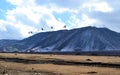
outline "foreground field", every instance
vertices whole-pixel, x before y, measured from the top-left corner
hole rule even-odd
[[[84,56],[66,55],[53,55],[49,54],[45,55],[39,54],[20,54],[0,53],[0,74],[3,75],[4,72],[11,75],[120,75],[120,57],[108,56]]]

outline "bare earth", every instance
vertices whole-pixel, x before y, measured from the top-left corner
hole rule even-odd
[[[53,55],[49,54],[45,55],[41,54],[26,54],[8,53],[0,53],[0,75],[120,75],[120,57],[110,56],[84,56],[66,55]]]

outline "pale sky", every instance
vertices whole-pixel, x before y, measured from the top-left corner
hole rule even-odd
[[[102,27],[106,27],[110,29],[115,31],[120,32],[120,0],[0,0],[0,39],[22,39],[30,36],[37,33],[42,32],[41,28],[44,28],[44,32],[47,31],[54,31],[63,29],[64,25],[66,25],[68,30],[69,29],[78,28],[82,27],[91,26]],[[53,28],[55,29],[50,29],[51,26],[55,27]],[[29,34],[30,31],[34,32],[32,33],[34,34]]]

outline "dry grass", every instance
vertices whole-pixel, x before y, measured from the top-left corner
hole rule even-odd
[[[26,72],[34,72],[32,71],[41,72],[49,72],[58,74],[69,75],[120,75],[120,68],[115,68],[103,67],[91,66],[75,65],[65,65],[49,64],[51,63],[45,64],[27,64],[14,62],[10,62],[0,61],[0,67],[3,68],[4,68],[6,65],[7,69],[12,70]],[[19,54],[15,55],[17,54],[5,53],[0,53],[0,58],[19,58],[33,60],[44,60],[59,59],[67,61],[71,61],[84,62],[100,62],[107,63],[120,64],[120,57],[108,56],[83,56],[67,55],[51,55],[35,54]],[[87,61],[86,59],[90,59],[92,61]],[[30,75],[29,73],[28,75]]]

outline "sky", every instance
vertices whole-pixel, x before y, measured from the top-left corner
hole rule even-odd
[[[52,31],[60,30],[65,29],[64,27],[66,24],[67,29],[71,29],[84,27],[88,26],[105,27],[117,32],[120,32],[120,7],[120,0],[0,0],[0,39],[22,39],[28,37],[37,33],[41,32]],[[44,30],[42,31],[41,28],[44,28]],[[28,33],[32,31],[32,34]],[[53,27],[53,29],[50,28]]]

